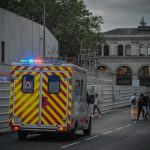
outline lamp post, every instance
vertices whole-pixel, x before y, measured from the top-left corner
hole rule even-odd
[[[45,0],[43,0],[43,59],[45,59],[45,13],[46,15],[45,6]]]

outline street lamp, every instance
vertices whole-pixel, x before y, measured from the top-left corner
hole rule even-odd
[[[45,6],[45,0],[43,0],[43,59],[45,59],[45,13],[46,15]]]

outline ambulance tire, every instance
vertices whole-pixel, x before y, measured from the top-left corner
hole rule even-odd
[[[75,140],[76,138],[76,128],[73,128],[70,132],[68,136],[69,140]]]
[[[18,134],[18,138],[21,140],[25,140],[27,136],[27,133],[23,131],[19,131]]]
[[[85,135],[90,135],[91,133],[91,118],[90,118],[88,126],[88,128],[83,130],[84,135],[87,136]]]

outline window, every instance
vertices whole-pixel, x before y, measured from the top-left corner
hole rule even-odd
[[[76,80],[75,85],[75,93],[76,95],[80,95],[80,80]]]
[[[142,56],[146,56],[147,52],[145,51],[147,51],[145,45],[143,44],[141,45],[140,46],[139,51],[139,55]]]
[[[142,67],[139,71],[138,75],[140,86],[149,86],[150,88],[150,66],[146,66]]]
[[[56,75],[52,75],[48,76],[48,93],[51,94],[58,94],[60,91],[60,77]]]
[[[101,45],[98,45],[98,56],[101,56],[102,54],[102,50]]]
[[[25,93],[33,93],[34,91],[34,76],[32,75],[24,75],[22,78],[22,92]]]
[[[1,43],[1,62],[4,63],[5,61],[5,42],[3,40]]]
[[[124,46],[120,45],[118,47],[118,56],[123,56],[123,47]]]
[[[147,48],[148,54],[150,57],[150,43]]]
[[[109,47],[110,46],[106,45],[104,47],[104,56],[109,56]]]
[[[129,44],[125,46],[125,55],[127,56],[131,56],[131,46]]]
[[[126,66],[124,66],[120,67],[117,71],[116,78],[116,84],[119,85],[132,85],[132,72],[130,68]]]

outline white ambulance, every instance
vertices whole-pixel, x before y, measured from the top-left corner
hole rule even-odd
[[[19,139],[24,139],[28,134],[35,133],[45,133],[50,132],[67,133],[70,138],[74,139],[76,134],[76,130],[83,130],[84,135],[90,135],[91,131],[91,117],[90,108],[87,99],[87,75],[86,70],[82,68],[72,64],[63,63],[58,61],[52,63],[42,62],[42,60],[28,60],[23,60],[19,63],[11,63],[11,73],[10,112],[10,125],[11,129],[17,132]]]

